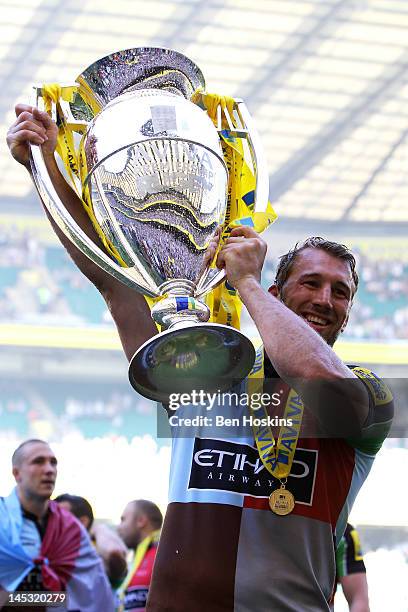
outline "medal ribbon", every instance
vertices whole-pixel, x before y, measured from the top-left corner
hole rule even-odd
[[[262,410],[253,410],[251,400],[249,406],[252,419],[252,428],[259,456],[264,466],[272,476],[280,480],[289,477],[299,436],[304,410],[302,399],[295,390],[290,389],[286,402],[283,418],[292,420],[292,426],[286,425],[280,427],[277,444],[272,432],[272,428],[268,425],[254,425],[254,419],[264,418],[268,419],[267,409],[263,405]],[[250,398],[253,393],[262,392],[264,372],[263,361],[263,345],[259,344],[256,350],[256,357],[254,366],[248,378],[248,392]]]

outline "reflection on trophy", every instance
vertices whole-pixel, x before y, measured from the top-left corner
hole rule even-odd
[[[205,86],[203,74],[191,60],[177,52],[158,48],[138,48],[115,53],[92,64],[78,77],[70,101],[60,101],[58,118],[82,135],[80,147],[83,153],[81,180],[72,176],[79,193],[86,194],[94,224],[108,249],[106,254],[90,240],[67,212],[57,195],[46,170],[40,147],[32,147],[32,164],[35,181],[42,200],[59,227],[93,261],[120,281],[151,298],[157,298],[151,311],[153,319],[164,330],[143,345],[131,359],[129,374],[131,385],[145,397],[165,402],[170,394],[202,389],[208,392],[225,390],[248,374],[254,362],[254,349],[249,339],[234,327],[209,322],[210,311],[204,300],[207,293],[224,280],[225,273],[209,265],[226,216],[228,175],[219,136],[225,122],[232,137],[245,139],[257,180],[255,207],[266,207],[268,180],[260,158],[260,147],[247,110],[241,101],[235,100],[234,117],[220,115],[217,129],[204,110],[191,101],[192,94]],[[35,104],[43,107],[43,89],[35,88]]]

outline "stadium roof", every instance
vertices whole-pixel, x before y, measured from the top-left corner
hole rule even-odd
[[[94,60],[116,50],[139,46],[163,46],[177,49],[192,58],[204,72],[208,90],[244,98],[256,120],[266,150],[270,175],[270,193],[281,219],[315,219],[337,222],[408,222],[407,134],[408,128],[408,5],[406,0],[261,0],[257,2],[250,0],[116,0],[113,4],[92,0],[0,0],[3,20],[0,41],[2,64],[2,96],[0,104],[0,129],[3,133],[13,120],[12,109],[16,101],[28,100],[31,84],[45,82],[69,83]],[[4,178],[0,185],[1,209],[22,202],[35,208],[35,198],[29,179],[1,147],[0,166]]]

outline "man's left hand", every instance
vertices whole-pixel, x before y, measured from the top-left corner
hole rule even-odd
[[[265,241],[259,236],[255,230],[247,226],[241,226],[233,229],[229,237],[220,252],[217,259],[217,267],[221,269],[225,267],[228,282],[239,291],[239,287],[246,282],[255,280],[259,282],[261,277],[261,273],[267,249]]]

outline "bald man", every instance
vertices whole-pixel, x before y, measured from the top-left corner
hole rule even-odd
[[[127,612],[144,612],[146,603],[161,529],[163,518],[160,509],[151,501],[141,499],[130,502],[124,509],[118,531],[127,547],[134,550],[134,553],[127,576],[118,591],[118,608]]]

